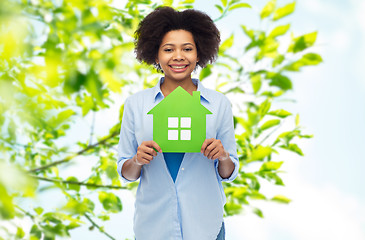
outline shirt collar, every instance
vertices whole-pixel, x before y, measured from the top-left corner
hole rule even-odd
[[[155,103],[157,99],[162,98],[164,97],[161,90],[160,86],[163,82],[164,81],[164,77],[161,77],[161,78],[158,83],[157,83],[155,87],[153,87],[153,95]]]
[[[203,85],[199,80],[200,79],[193,78],[192,80],[195,86],[196,84],[197,88],[197,91],[201,91],[200,92],[201,97],[207,101],[208,102],[210,102],[210,100],[208,96],[206,88]],[[160,87],[161,85],[164,81],[164,77],[161,77],[158,83],[154,88],[153,86],[153,91],[154,101],[155,101],[161,97],[163,98],[164,97]]]

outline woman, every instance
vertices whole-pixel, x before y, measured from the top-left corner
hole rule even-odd
[[[134,181],[140,178],[135,205],[134,230],[137,240],[163,240],[167,239],[206,240],[224,239],[223,207],[226,201],[221,181],[231,181],[237,176],[238,162],[235,143],[232,112],[230,103],[224,95],[215,91],[207,89],[196,79],[191,79],[191,74],[198,66],[203,67],[216,59],[220,40],[220,34],[210,17],[204,13],[194,10],[187,10],[180,12],[168,7],[163,7],[155,10],[141,21],[135,35],[136,40],[135,49],[138,60],[153,65],[164,74],[156,86],[137,93],[127,99],[125,104],[118,150],[118,172],[125,181]],[[202,145],[200,153],[163,153],[159,145],[153,141],[152,118],[146,113],[179,86],[191,94],[195,91],[200,91],[201,97],[201,104],[213,113],[207,116],[206,123],[207,128],[206,139]]]

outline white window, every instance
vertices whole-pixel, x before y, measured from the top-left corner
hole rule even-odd
[[[181,130],[181,140],[191,140],[191,130]]]
[[[178,117],[169,117],[168,120],[168,128],[178,128]]]
[[[178,130],[168,130],[168,140],[178,140]]]
[[[191,118],[189,117],[180,117],[182,118],[176,117],[168,117],[168,140],[191,140]]]
[[[189,117],[182,117],[181,120],[181,128],[191,128],[191,118]]]

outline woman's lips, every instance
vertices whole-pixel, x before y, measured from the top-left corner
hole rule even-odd
[[[188,67],[190,65],[169,65],[170,69],[175,72],[181,72],[185,71]]]

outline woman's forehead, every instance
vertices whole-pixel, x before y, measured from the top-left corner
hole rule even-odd
[[[173,30],[168,32],[164,35],[164,36],[161,43],[161,46],[168,45],[189,45],[187,44],[195,45],[194,37],[193,36],[191,32],[184,30]]]

